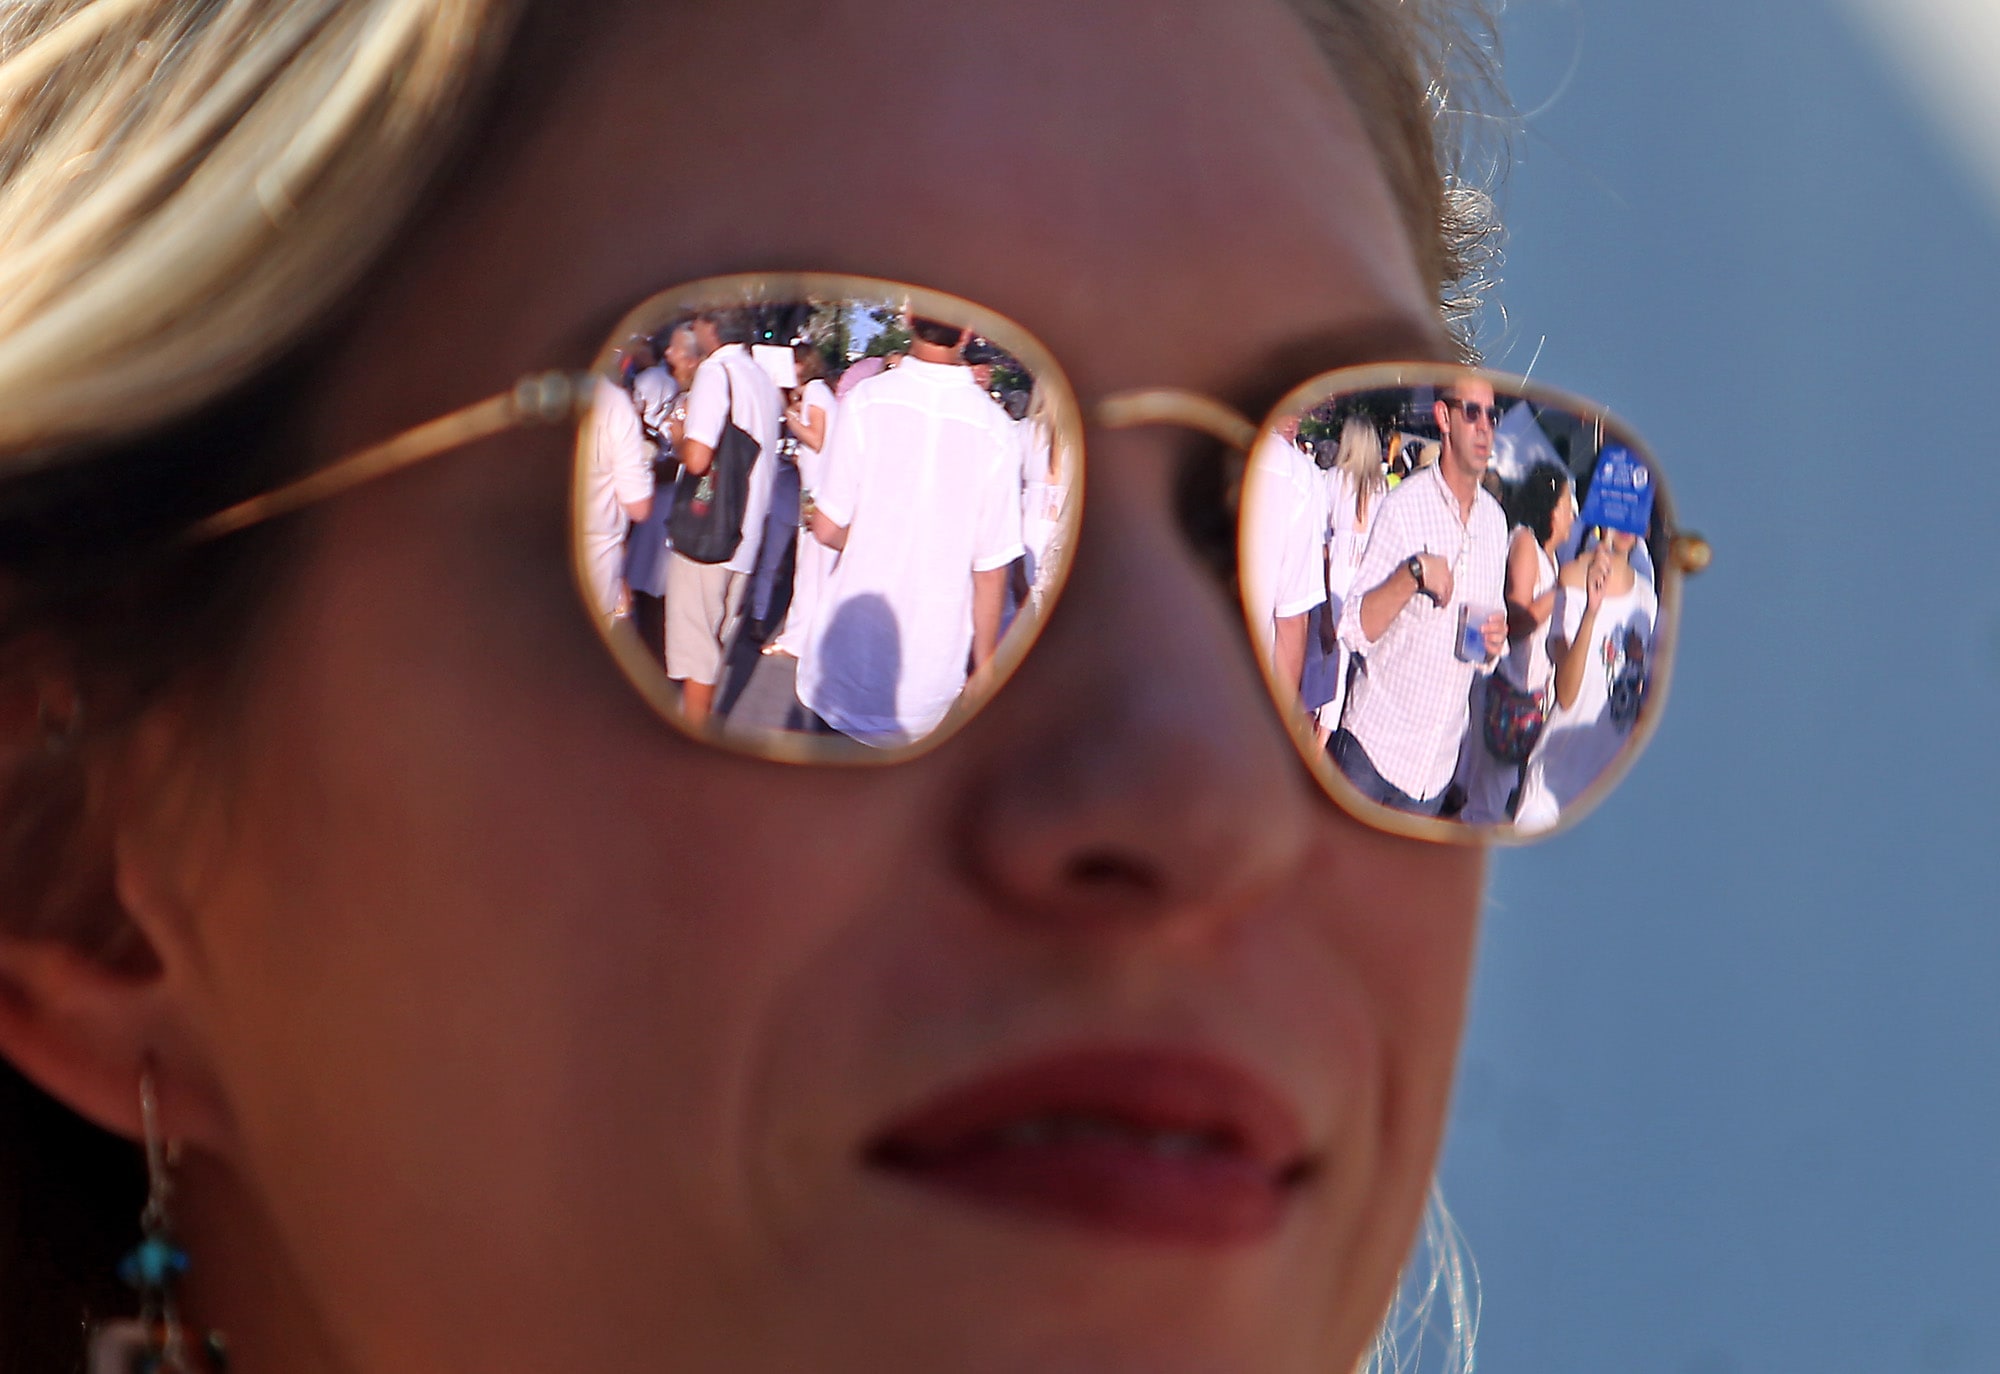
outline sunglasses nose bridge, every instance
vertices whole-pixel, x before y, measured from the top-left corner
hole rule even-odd
[[[1090,411],[1091,419],[1102,429],[1115,430],[1163,424],[1195,430],[1238,450],[1249,451],[1257,437],[1257,425],[1223,402],[1199,393],[1176,388],[1149,388],[1123,391],[1102,398]]]

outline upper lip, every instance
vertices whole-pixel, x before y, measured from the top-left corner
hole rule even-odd
[[[1174,1048],[1103,1047],[1062,1050],[1016,1062],[947,1086],[888,1124],[869,1141],[870,1163],[918,1169],[991,1144],[1009,1129],[1069,1118],[1150,1135],[1199,1135],[1209,1147],[1233,1153],[1269,1172],[1274,1183],[1296,1183],[1309,1172],[1312,1162],[1303,1125],[1291,1105],[1250,1071],[1208,1054]]]

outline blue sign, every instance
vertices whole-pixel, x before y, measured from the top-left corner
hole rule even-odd
[[[1580,517],[1584,527],[1603,527],[1644,536],[1649,533],[1654,497],[1652,475],[1644,460],[1623,445],[1606,446],[1600,454]]]

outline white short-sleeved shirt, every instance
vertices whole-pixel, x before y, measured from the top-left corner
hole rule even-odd
[[[824,415],[826,424],[820,449],[815,451],[801,438],[798,445],[796,459],[803,489],[817,493],[824,474],[824,455],[831,446],[840,404],[832,388],[823,380],[815,378],[807,382],[801,390],[800,410],[808,419],[816,408]]]
[[[1021,555],[1020,452],[1010,419],[962,367],[911,359],[856,386],[843,400],[815,496],[818,509],[847,532],[846,542],[814,614],[798,673],[799,699],[836,729],[865,742],[887,746],[920,738],[936,728],[965,685],[973,631],[973,572],[1002,569]]]
[[[782,408],[780,396],[770,377],[742,344],[724,344],[700,364],[690,388],[683,437],[713,448],[722,435],[726,404],[737,425],[758,442],[759,455],[750,475],[742,536],[735,554],[723,565],[730,571],[747,574],[754,570],[777,467],[776,448]]]
[[[587,436],[590,452],[580,514],[583,525],[581,539],[589,583],[600,612],[609,618],[616,609],[623,563],[623,543],[629,523],[625,507],[653,496],[652,447],[644,440],[631,397],[612,382],[599,377]]]
[[[1567,707],[1555,707],[1524,773],[1516,823],[1529,830],[1551,829],[1564,809],[1606,770],[1631,736],[1650,677],[1658,597],[1650,580],[1636,573],[1629,591],[1601,601],[1590,642],[1570,651],[1585,653],[1584,669],[1575,700]],[[1587,593],[1583,587],[1559,587],[1553,619],[1559,619],[1565,643],[1573,644],[1587,607]]]
[[[1354,681],[1341,723],[1358,741],[1381,777],[1417,801],[1437,797],[1452,780],[1468,720],[1471,679],[1494,665],[1465,662],[1456,655],[1460,606],[1503,612],[1508,526],[1498,503],[1482,488],[1476,488],[1471,517],[1465,518],[1437,463],[1407,478],[1383,498],[1339,623],[1340,641],[1364,659]],[[1440,608],[1422,594],[1413,595],[1377,641],[1367,641],[1360,619],[1364,598],[1414,554],[1436,554],[1452,566],[1454,586],[1452,602]]]
[[[1268,433],[1257,443],[1246,474],[1243,500],[1246,522],[1241,558],[1241,578],[1247,611],[1261,638],[1261,649],[1267,657],[1273,650],[1276,620],[1307,613],[1326,600],[1325,556],[1328,534],[1326,487],[1317,468],[1296,446],[1275,433]]]

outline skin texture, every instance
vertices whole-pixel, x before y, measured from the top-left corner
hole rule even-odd
[[[1473,945],[1481,858],[1370,832],[1324,798],[1276,721],[1233,599],[1194,556],[1173,512],[1178,433],[1089,433],[1088,507],[1071,580],[1036,652],[978,720],[936,752],[894,770],[800,770],[706,751],[661,725],[609,662],[578,604],[565,547],[566,438],[516,431],[353,493],[309,517],[301,560],[242,659],[242,685],[220,738],[180,755],[172,712],[148,723],[120,774],[119,888],[155,957],[116,973],[22,946],[1,951],[0,1047],[79,1109],[132,1134],[138,1062],[154,1057],[167,1122],[190,1146],[179,1210],[198,1264],[193,1303],[232,1338],[248,1373],[635,1370],[1314,1371],[1349,1369],[1374,1332],[1412,1238],[1439,1142]],[[1051,345],[1085,398],[1134,385],[1177,385],[1253,402],[1304,375],[1257,375],[1259,361],[1307,336],[1334,340],[1311,366],[1448,351],[1354,114],[1317,51],[1277,0],[1012,5],[1005,27],[926,2],[745,3],[632,13],[580,59],[543,128],[483,187],[402,247],[347,348],[330,361],[306,440],[328,458],[499,389],[527,370],[580,362],[623,309],[655,289],[721,270],[804,267],[901,277],[982,300]],[[1141,1244],[954,1203],[861,1168],[860,1147],[883,1122],[966,1075],[1071,1044],[1192,1048],[1243,1066],[1302,1117],[1322,1166],[1268,1242],[1223,1250]],[[630,92],[660,87],[706,115],[697,138],[663,141],[629,118]]]

